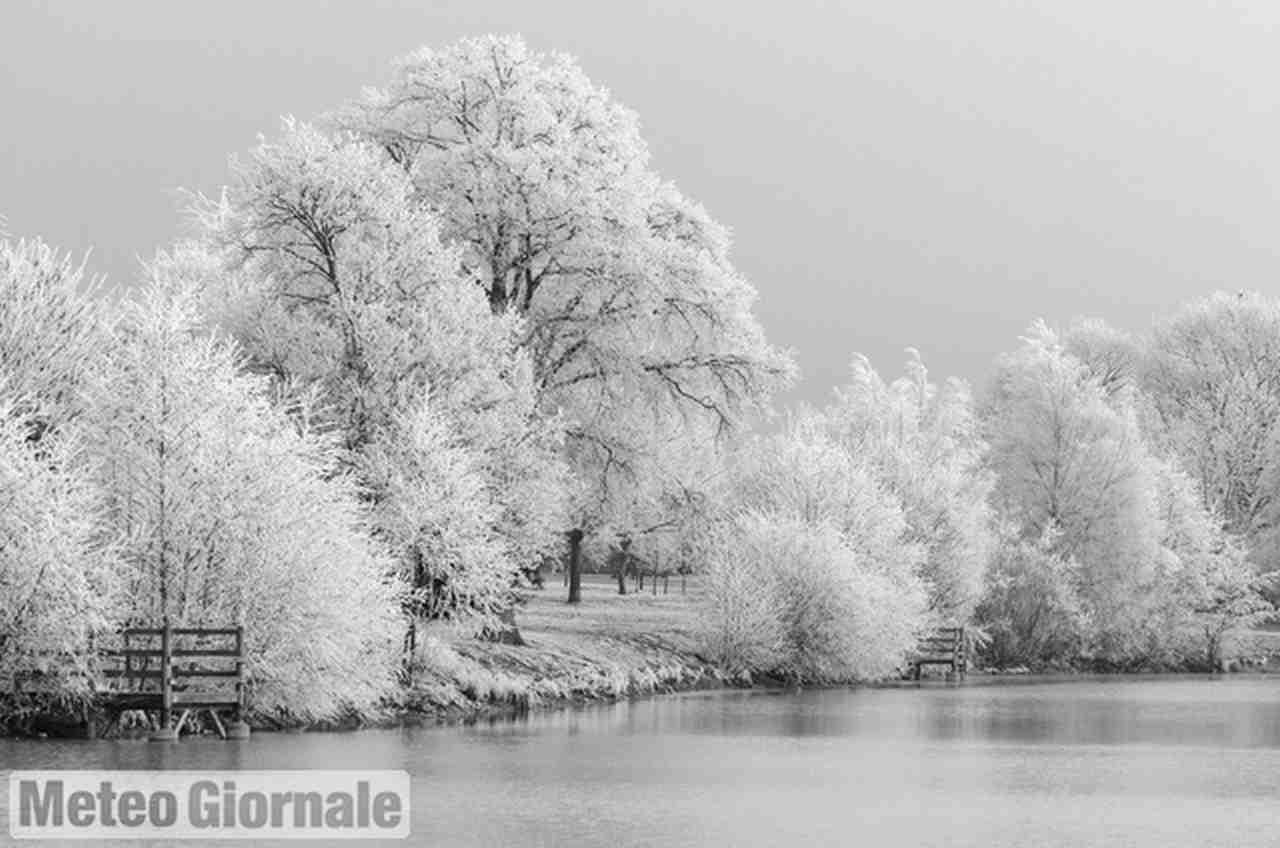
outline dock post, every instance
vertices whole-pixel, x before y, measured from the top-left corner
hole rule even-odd
[[[245,651],[243,625],[239,623],[235,629],[235,640],[236,704],[232,721],[227,726],[225,736],[226,740],[247,740],[250,736],[250,727],[244,720],[245,694],[244,677],[245,673],[244,662]]]
[[[161,742],[175,742],[178,738],[176,729],[172,727],[173,696],[172,663],[173,652],[171,624],[166,616],[160,633],[161,639],[161,696],[160,727],[151,733],[150,740]]]

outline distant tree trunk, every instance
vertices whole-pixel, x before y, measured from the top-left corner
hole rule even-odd
[[[624,537],[620,544],[619,549],[614,555],[615,573],[619,595],[627,595],[626,576],[630,569],[632,560],[629,552],[631,544],[630,538]]]
[[[581,603],[581,543],[584,535],[582,529],[574,529],[568,532],[569,550],[568,573],[569,589],[567,602],[571,604]]]
[[[404,639],[401,675],[404,682],[411,684],[413,680],[413,665],[416,652],[418,623],[416,614],[410,614],[408,626]]]

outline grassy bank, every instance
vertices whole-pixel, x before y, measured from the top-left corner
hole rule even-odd
[[[464,720],[486,715],[512,714],[532,709],[696,689],[741,686],[700,655],[697,632],[703,589],[700,578],[690,577],[683,593],[678,578],[672,580],[668,593],[634,592],[618,596],[615,581],[604,575],[584,576],[582,604],[571,606],[565,603],[566,591],[556,576],[541,590],[525,591],[516,621],[526,644],[519,646],[483,641],[441,628],[430,631],[410,688],[399,692],[382,715],[363,715],[312,725],[312,729],[349,729],[362,726]],[[1225,645],[1232,670],[1280,672],[1280,625],[1236,634]],[[76,716],[53,716],[28,728],[24,733],[75,734]],[[1077,673],[1081,670],[1019,668],[987,673]],[[259,730],[275,726],[270,718],[259,715],[252,721]]]
[[[698,578],[689,579],[686,593],[674,579],[668,593],[634,592],[618,596],[614,580],[604,575],[584,575],[582,603],[573,607],[565,603],[566,591],[556,577],[542,590],[526,592],[517,619],[526,646],[515,646],[462,638],[442,630],[433,635],[416,673],[414,686],[395,705],[395,719],[451,720],[480,715],[692,689],[725,687],[737,684],[699,654],[696,632],[701,586]],[[1280,631],[1256,630],[1233,635],[1225,645],[1232,670],[1280,671]]]
[[[399,714],[441,719],[465,717],[488,711],[512,711],[561,704],[730,685],[732,681],[698,654],[695,630],[701,585],[692,577],[682,593],[679,577],[671,580],[668,593],[652,594],[647,584],[644,591],[618,595],[615,581],[604,575],[585,575],[580,605],[566,605],[566,591],[555,576],[544,589],[526,591],[517,619],[524,647],[457,637],[442,629],[432,634],[415,673],[414,685],[396,706]]]

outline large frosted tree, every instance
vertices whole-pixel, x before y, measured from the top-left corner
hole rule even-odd
[[[521,316],[521,346],[531,357],[539,408],[563,411],[570,458],[579,483],[572,525],[579,531],[610,521],[619,495],[674,474],[671,443],[726,431],[767,400],[772,389],[791,372],[788,360],[766,343],[751,311],[754,291],[729,262],[727,233],[698,206],[652,172],[634,114],[619,105],[564,54],[535,54],[517,37],[466,39],[442,50],[421,50],[398,63],[393,80],[333,116],[333,123],[372,141],[412,179],[417,202],[438,212],[444,237],[460,245],[463,265],[481,287],[494,314]]]
[[[565,491],[560,435],[555,417],[538,413],[527,355],[518,348],[519,316],[493,314],[475,283],[460,272],[458,251],[441,243],[436,215],[413,199],[414,188],[406,174],[370,143],[287,122],[280,140],[261,143],[245,161],[234,163],[234,182],[219,199],[198,206],[205,233],[205,252],[190,247],[166,260],[179,273],[199,278],[218,321],[242,343],[254,367],[284,385],[297,384],[317,393],[322,421],[340,433],[348,459],[373,503],[378,532],[393,549],[418,592],[417,611],[434,616],[451,611],[491,612],[503,605],[520,568],[534,564],[560,540]],[[449,491],[467,490],[468,495],[445,512],[415,509]]]

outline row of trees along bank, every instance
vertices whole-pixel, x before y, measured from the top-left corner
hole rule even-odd
[[[397,64],[391,81],[310,124],[291,120],[239,160],[223,193],[193,200],[194,233],[147,263],[142,280],[119,302],[86,285],[82,268],[40,242],[4,240],[0,265],[0,667],[51,671],[69,698],[82,694],[95,634],[131,620],[169,618],[195,624],[247,623],[254,709],[295,721],[370,710],[394,688],[428,621],[480,632],[510,611],[514,588],[548,559],[568,561],[571,603],[580,601],[577,567],[584,545],[603,551],[623,538],[702,572],[701,639],[728,671],[809,681],[876,678],[894,672],[927,625],[976,621],[993,663],[1045,665],[1083,660],[1116,667],[1216,659],[1224,633],[1267,612],[1263,577],[1275,549],[1280,467],[1280,306],[1259,296],[1210,296],[1134,337],[1093,321],[1056,331],[1036,323],[976,400],[960,380],[935,384],[914,352],[903,377],[886,383],[861,357],[826,409],[793,411],[779,431],[753,435],[750,427],[795,375],[790,355],[769,345],[753,313],[754,290],[731,265],[727,231],[652,169],[636,119],[562,54],[538,55],[517,38],[486,37],[413,54]]]

